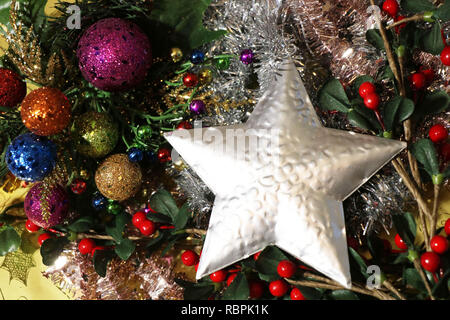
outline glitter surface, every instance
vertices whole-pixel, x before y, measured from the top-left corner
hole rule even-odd
[[[107,113],[102,113],[91,111],[83,114],[75,119],[74,124],[71,130],[72,135],[77,151],[81,154],[88,157],[97,158],[104,157],[112,151],[118,142],[119,136],[118,127]]]
[[[35,90],[28,94],[24,100],[21,107],[21,113],[22,121],[29,130],[38,135],[45,136],[53,135],[59,133],[69,124],[71,117],[71,104],[65,95],[60,90],[55,88],[44,87]]]
[[[19,76],[14,72],[8,69],[4,68],[0,68],[0,106],[10,107],[14,107],[22,101],[26,94],[26,85]]]
[[[7,148],[5,160],[9,170],[19,179],[27,181],[40,181],[51,172],[55,165],[56,161],[56,147],[53,142],[44,137],[41,137],[31,133],[27,133],[17,137]]]
[[[58,184],[49,184],[40,182],[34,185],[27,194],[24,205],[24,209],[27,217],[37,225],[43,228],[48,228],[54,226],[63,222],[67,215],[69,210],[69,199],[66,190]]]
[[[110,199],[120,201],[125,200],[136,194],[140,187],[142,182],[142,173],[140,168],[137,164],[130,162],[126,154],[116,154],[107,158],[99,167],[96,172],[95,180],[98,190],[106,197]]]
[[[78,43],[77,55],[79,60],[79,67],[85,79],[99,89],[107,91],[115,91],[126,90],[134,87],[143,81],[151,64],[151,46],[148,38],[136,24],[119,18],[108,18],[99,21],[88,28]]]

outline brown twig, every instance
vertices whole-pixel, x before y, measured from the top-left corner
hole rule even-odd
[[[432,291],[425,274],[423,270],[422,269],[419,259],[415,259],[413,262],[414,266],[419,273],[420,276],[425,285],[427,291],[429,295],[431,300],[435,300],[434,295],[433,297]]]
[[[384,280],[386,281],[383,281],[383,285],[394,294],[401,300],[406,300],[406,298],[391,284],[388,280]]]
[[[399,21],[393,23],[386,27],[387,30],[391,29],[404,23],[420,21],[423,21],[424,19],[424,15],[422,12],[421,14],[417,14],[403,19]]]
[[[430,240],[432,239],[435,234],[437,221],[438,215],[437,213],[438,209],[439,201],[439,197],[441,189],[441,185],[439,184],[435,184],[434,187],[434,195],[433,208],[431,221],[430,232]]]

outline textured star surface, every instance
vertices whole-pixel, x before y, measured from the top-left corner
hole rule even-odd
[[[250,256],[270,245],[275,245],[327,276],[347,287],[351,287],[351,281],[342,201],[363,184],[406,146],[403,142],[322,127],[293,62],[287,61],[282,64],[278,77],[270,90],[263,95],[245,124],[222,127],[196,128],[189,130],[179,130],[166,134],[166,138],[187,163],[191,166],[214,193],[216,197],[197,273],[198,279]]]

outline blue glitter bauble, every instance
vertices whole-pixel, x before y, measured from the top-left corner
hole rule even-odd
[[[99,211],[100,210],[105,209],[108,202],[108,199],[99,193],[98,193],[93,197],[92,202],[92,206],[94,209]]]
[[[5,159],[8,168],[14,176],[22,180],[31,182],[43,180],[54,168],[56,161],[56,147],[54,143],[47,138],[30,133],[25,133],[14,139],[7,149]]]
[[[205,58],[205,54],[201,51],[199,50],[195,50],[191,53],[190,60],[193,64],[199,64],[203,62]]]
[[[130,161],[135,163],[138,162],[142,161],[144,157],[144,155],[143,151],[137,148],[133,147],[128,150],[128,158]]]

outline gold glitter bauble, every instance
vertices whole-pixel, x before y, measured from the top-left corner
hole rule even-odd
[[[135,195],[138,191],[142,182],[142,175],[141,170],[138,164],[130,162],[126,154],[114,154],[105,159],[96,171],[95,180],[97,187],[101,194],[110,199],[118,201],[123,201]]]
[[[57,88],[44,87],[35,90],[28,94],[23,101],[21,107],[21,115],[23,123],[30,131],[38,135],[45,136],[53,135],[59,133],[69,124],[71,116],[71,104],[67,97]]]
[[[173,62],[176,63],[182,60],[183,54],[180,48],[175,47],[171,49],[170,55],[172,59]]]
[[[213,78],[213,76],[212,72],[209,68],[205,68],[199,71],[198,76],[200,84],[207,84],[211,82]]]

